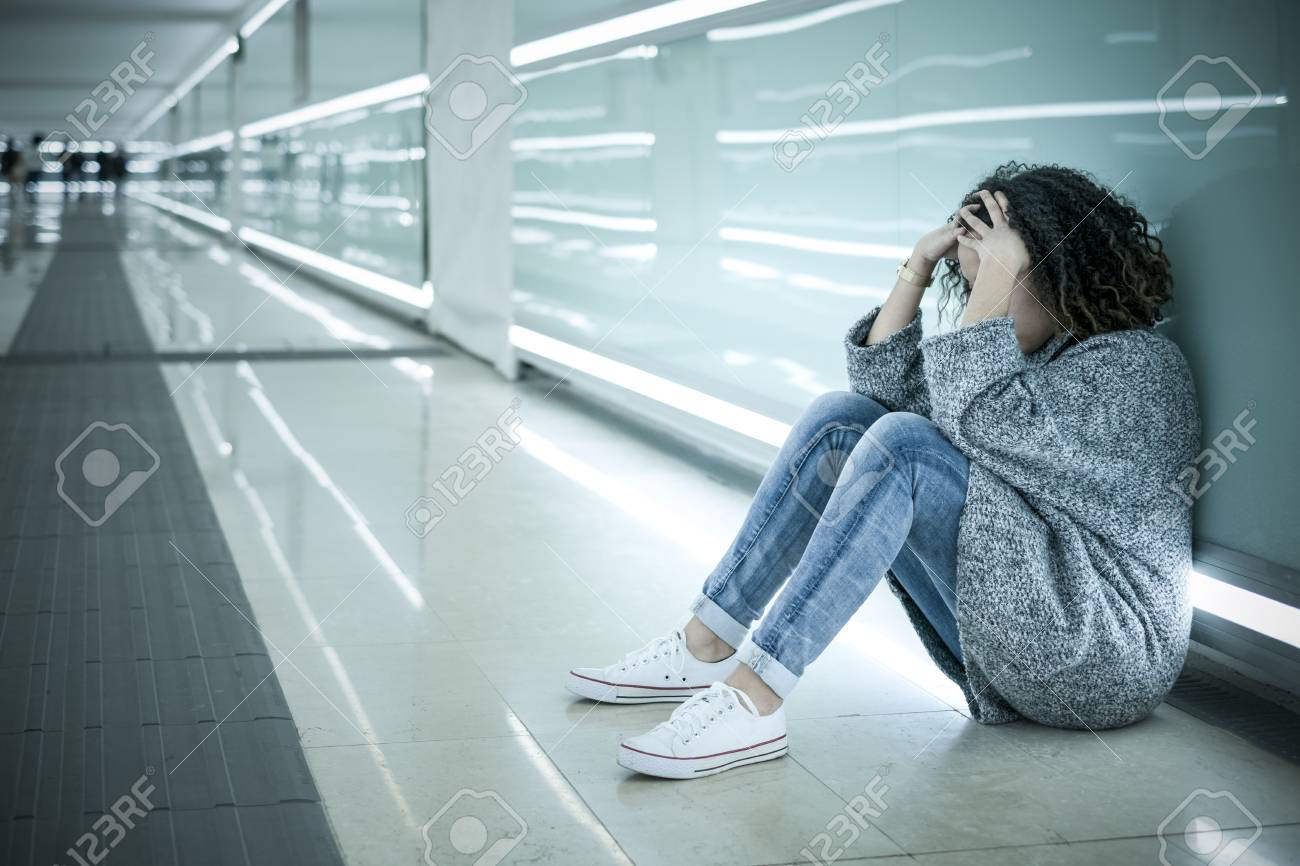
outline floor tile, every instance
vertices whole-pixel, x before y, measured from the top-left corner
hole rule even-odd
[[[798,721],[791,725],[791,753],[841,795],[856,787],[861,776],[882,766],[889,768],[890,807],[877,823],[909,852],[918,852],[1149,835],[1189,796],[1198,790],[1233,791],[1262,823],[1293,822],[1300,807],[1300,772],[1285,768],[1247,744],[1187,719],[1185,724],[1179,712],[1163,706],[1151,719],[1126,729],[1101,734],[1126,759],[1120,763],[1090,732],[1049,729],[1023,722],[1000,726],[982,726],[958,714],[939,713]]]
[[[1253,833],[1200,833],[1188,840],[1193,847],[1183,847],[1178,839],[1165,840],[1168,847],[1163,848],[1159,837],[1081,842],[1055,845],[918,855],[914,861],[927,866],[1111,866],[1115,864],[1159,864],[1162,852],[1171,866],[1203,866],[1216,860],[1222,866],[1296,866],[1300,863],[1300,828],[1292,825],[1263,827],[1252,842]],[[1246,845],[1244,851],[1231,845]]]
[[[579,728],[550,753],[565,775],[631,857],[640,866],[655,864],[766,864],[799,857],[801,849],[813,843],[814,837],[843,819],[845,803],[799,763],[787,757],[688,782],[672,782],[632,774],[617,765],[615,757],[619,736],[604,730]],[[878,830],[868,827],[850,848],[855,857],[899,852],[899,848]]]
[[[1061,835],[1070,840],[1149,834],[1187,797],[1199,790],[1231,792],[1258,821],[1267,824],[1300,821],[1300,770],[1225,731],[1210,726],[1164,704],[1145,721],[1117,730],[1091,733],[1062,732],[1036,725],[1016,725],[1005,733],[1008,740],[1064,776],[1068,783],[1056,796],[1062,810]],[[1225,822],[1235,810],[1228,808]]]
[[[330,819],[351,866],[401,866],[421,864],[427,849],[434,862],[474,862],[474,856],[461,856],[452,844],[472,838],[476,829],[488,841],[486,848],[465,847],[476,854],[502,839],[509,855],[504,859],[487,861],[511,863],[630,864],[614,839],[536,745],[527,736],[447,742],[393,743],[380,747],[356,746],[308,749],[308,759],[325,797]]]
[[[588,638],[561,636],[548,640],[520,639],[463,642],[464,648],[532,734],[548,751],[577,731],[597,730],[628,735],[639,733],[668,717],[676,704],[615,705],[593,702],[574,695],[564,688],[567,671],[576,666],[611,663],[645,643],[617,624],[601,635]]]
[[[290,576],[281,581],[268,580],[246,583],[246,591],[260,627],[272,642],[286,652],[305,640],[304,646],[358,646],[378,644],[424,643],[453,640],[452,632],[428,604],[418,606],[384,575],[372,574],[368,577],[327,580],[298,580]]]
[[[306,747],[511,736],[526,731],[487,679],[475,667],[467,654],[454,644],[432,643],[330,647],[303,647],[291,655],[292,664],[283,664],[277,673]]]

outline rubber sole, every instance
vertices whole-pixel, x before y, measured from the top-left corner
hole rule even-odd
[[[603,703],[624,704],[659,703],[681,703],[698,693],[708,689],[709,685],[673,687],[645,687],[609,682],[591,678],[571,671],[568,676],[566,686],[570,692],[585,698]]]
[[[783,757],[788,751],[788,739],[784,736],[745,748],[697,758],[689,757],[673,757],[650,754],[623,744],[619,746],[618,763],[625,768],[642,774],[669,779],[690,779],[713,775],[738,767]]]

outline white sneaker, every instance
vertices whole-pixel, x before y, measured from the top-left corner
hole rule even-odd
[[[693,656],[686,646],[684,632],[677,630],[668,635],[652,641],[643,648],[627,654],[622,661],[602,668],[575,668],[569,672],[567,687],[573,693],[592,700],[611,703],[681,702],[709,688],[710,684],[728,677],[739,662],[736,654],[718,662],[703,662]]]
[[[645,734],[625,740],[620,745],[618,763],[627,769],[653,776],[676,779],[696,778],[716,774],[736,767],[778,758],[787,753],[787,729],[783,706],[768,716],[760,716],[748,696],[719,681],[677,708],[669,719]]]

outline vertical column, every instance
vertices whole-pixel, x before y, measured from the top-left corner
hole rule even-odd
[[[180,101],[176,101],[167,111],[167,141],[170,151],[182,142],[181,107]],[[162,174],[163,184],[162,189],[167,190],[178,175],[177,169],[177,161],[173,155],[166,161],[164,170]]]
[[[1300,163],[1300,106],[1293,95],[1281,109],[1283,119],[1281,126],[1281,160],[1292,167],[1293,172]],[[1300,61],[1291,52],[1281,52],[1280,57],[1282,72],[1279,93],[1296,95],[1300,91]],[[1279,32],[1283,40],[1300,34],[1300,8],[1297,4],[1287,3],[1279,6]]]
[[[189,124],[190,130],[188,134],[188,138],[196,138],[200,136],[203,122],[202,96],[205,89],[202,82],[193,87],[189,95],[189,100],[191,107],[191,116]]]
[[[293,91],[295,104],[299,106],[306,105],[310,98],[310,73],[309,0],[295,0],[293,12]]]
[[[513,269],[511,231],[512,160],[510,118],[526,99],[526,90],[510,72],[509,55],[513,40],[513,15],[511,3],[484,3],[473,0],[425,0],[425,63],[432,84],[426,96],[426,208],[429,272],[434,298],[428,325],[468,351],[492,363],[503,375],[514,378],[518,365],[510,341]]]
[[[242,102],[245,77],[244,63],[245,59],[245,43],[242,36],[237,36],[237,48],[230,58],[227,113],[229,126],[233,134],[230,150],[231,167],[228,180],[230,193],[228,216],[232,226],[232,231],[237,232],[242,224],[243,189],[243,153],[240,127],[243,121],[243,111]]]
[[[167,129],[168,143],[173,146],[180,144],[182,139],[180,102],[176,101],[169,108],[167,112],[168,125]]]

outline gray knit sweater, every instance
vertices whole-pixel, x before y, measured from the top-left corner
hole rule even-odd
[[[910,411],[930,418],[970,460],[969,486],[958,537],[957,614],[964,665],[952,655],[891,574],[889,578],[935,662],[963,688],[975,719],[989,724],[1025,717],[1050,726],[1093,729],[1120,726],[1142,718],[1163,699],[1181,670],[1192,618],[1186,587],[1191,558],[1191,517],[1169,484],[1195,458],[1200,434],[1197,403],[1189,371],[1177,346],[1151,329],[1114,332],[1079,341],[1062,334],[1028,356],[1019,350],[1010,318],[997,318],[922,340],[920,314],[905,328],[875,346],[864,345],[878,308],[854,325],[845,339],[851,388],[896,411]]]

